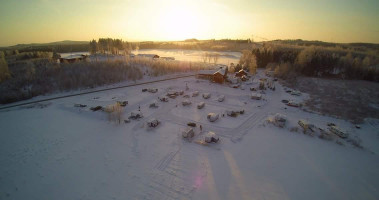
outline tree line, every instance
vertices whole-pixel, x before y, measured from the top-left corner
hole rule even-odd
[[[106,53],[116,55],[120,54],[120,51],[123,51],[123,54],[129,54],[132,48],[131,44],[121,39],[103,38],[99,38],[97,42],[95,39],[94,39],[89,42],[89,51],[91,54],[95,54],[100,53],[104,54]]]
[[[256,58],[256,64],[258,68],[267,68],[270,70],[274,70],[276,75],[279,77],[286,78],[300,74],[307,76],[318,77],[333,77],[347,79],[358,79],[372,81],[379,81],[379,58],[378,53],[371,51],[355,51],[350,49],[346,49],[334,47],[306,46],[286,45],[269,45],[265,44],[261,47],[252,49],[249,53]],[[240,63],[245,61],[247,59],[242,56]]]

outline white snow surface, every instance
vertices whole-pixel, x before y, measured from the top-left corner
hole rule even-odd
[[[263,100],[251,100],[251,91],[232,88],[191,77],[78,96],[41,103],[34,107],[28,106],[18,107],[0,111],[0,199],[379,199],[379,119],[369,119],[357,129],[347,121],[304,111],[299,108],[289,107],[281,102],[282,98],[303,101],[309,95],[293,96],[284,92],[283,87],[276,83],[276,91],[267,90]],[[292,127],[299,127],[296,122],[300,119],[304,119],[325,130],[328,122],[332,122],[362,141],[363,149],[354,147],[341,138],[343,145],[288,130]],[[123,110],[122,117],[125,119],[140,106],[144,118],[121,124],[109,120],[109,114],[102,111],[92,112],[88,107],[109,105],[121,100],[127,100],[128,104]],[[169,88],[176,90],[184,90],[187,82],[189,89],[185,94],[191,94],[195,91],[202,93],[210,92],[213,98],[225,94],[225,101],[219,102],[214,98],[204,99],[199,95],[188,99],[193,103],[188,106],[182,106],[183,97],[179,96],[175,99],[169,98],[169,102],[159,102],[159,107],[153,110],[148,106],[159,97],[165,95]],[[288,118],[286,128],[279,128],[265,122],[268,117],[280,112]],[[182,139],[181,134],[189,122],[196,122],[195,137],[191,140]],[[220,138],[220,142],[204,145],[198,143],[208,131],[214,131]],[[244,109],[245,113],[232,118],[225,114],[228,109]],[[161,123],[156,128],[148,129],[145,122],[152,118],[157,118]],[[215,122],[210,122],[205,118],[209,112],[220,113],[220,118]],[[158,93],[141,92],[142,88],[157,87]],[[196,105],[202,101],[206,102],[204,109],[197,109]],[[87,108],[76,108],[73,104],[86,104]],[[202,124],[202,132],[198,126]]]

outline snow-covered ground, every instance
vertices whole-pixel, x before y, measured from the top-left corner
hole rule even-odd
[[[191,77],[73,97],[0,111],[0,199],[379,199],[379,193],[379,119],[369,119],[357,130],[353,124],[346,121],[304,111],[300,109],[283,105],[281,99],[292,99],[301,102],[307,95],[291,96],[276,82],[276,91],[266,90],[262,100],[251,100],[249,86],[244,90],[212,83]],[[300,119],[305,119],[325,130],[328,122],[333,122],[349,133],[349,138],[359,139],[363,148],[354,147],[345,139],[337,139],[329,141],[303,134],[296,122]],[[144,116],[142,119],[120,124],[109,120],[109,115],[102,111],[93,112],[88,109],[93,106],[107,106],[126,99],[129,103],[123,110],[122,118],[127,119],[131,112],[140,108]],[[149,104],[166,94],[167,90],[184,90],[185,94],[190,94],[191,105],[185,107],[180,103],[186,98],[179,96],[166,102],[158,102],[158,108],[149,108]],[[266,118],[280,112],[288,117],[286,128],[279,128],[267,122]],[[194,139],[190,141],[182,139],[181,132],[186,128],[189,121],[202,125],[202,131],[196,126]],[[216,144],[204,145],[198,143],[207,131],[213,131],[220,136],[220,142]],[[233,118],[226,115],[227,109],[242,109],[246,112]],[[156,117],[161,123],[155,128],[147,128],[145,121]],[[209,122],[205,116],[210,112],[220,113],[220,118],[214,122]],[[151,87],[158,88],[158,93],[141,92],[142,89]],[[205,101],[205,107],[199,110],[195,107],[201,101]],[[203,99],[201,93],[209,92],[212,96],[208,99]],[[216,101],[218,95],[225,95],[225,100],[221,102]],[[200,95],[196,97],[191,96],[192,91],[199,91]],[[74,107],[74,104],[86,104],[85,108]],[[298,127],[299,131],[289,131],[293,127]],[[257,83],[259,76],[253,80]],[[184,89],[187,83],[189,90]]]

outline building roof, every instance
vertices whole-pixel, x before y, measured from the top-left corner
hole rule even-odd
[[[217,70],[219,71],[214,72],[214,74],[218,73],[224,76],[226,71],[226,68],[222,68],[222,69]]]
[[[199,70],[198,74],[201,75],[212,75],[217,71],[213,70]]]
[[[237,72],[239,73],[246,73],[247,75],[247,71],[246,71],[243,69],[242,69]]]
[[[198,75],[214,75],[218,73],[219,73],[224,76],[228,67],[225,65],[217,65],[220,67],[215,69],[209,70],[199,70]]]

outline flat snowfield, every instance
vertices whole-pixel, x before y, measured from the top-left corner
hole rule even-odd
[[[252,85],[244,84],[242,88],[233,88],[192,77],[78,96],[3,110],[0,111],[0,199],[153,199],[302,199],[379,199],[379,119],[366,119],[359,129],[349,122],[305,111],[299,108],[289,107],[282,103],[282,99],[303,101],[308,95],[292,96],[285,92],[282,86],[275,82],[276,91],[266,90],[262,100],[252,100],[249,88],[257,84],[259,77],[255,77]],[[332,122],[349,133],[349,139],[343,139],[336,137],[330,141],[304,134],[297,124],[299,119],[304,119],[327,131],[327,123]],[[117,101],[128,101],[122,112],[120,125],[109,113],[102,111],[91,111],[89,107],[113,105]],[[266,121],[277,112],[287,116],[286,126],[282,129]],[[196,122],[195,135],[191,140],[183,139],[182,134],[188,122]],[[165,96],[168,90],[183,90],[185,94],[165,102],[159,101],[158,97]],[[205,134],[209,131],[215,132],[220,138],[219,143],[203,144]],[[131,112],[140,108],[143,118],[125,123]],[[219,119],[214,122],[207,121],[207,115],[210,111],[219,114]],[[149,128],[146,122],[153,118],[159,119],[160,123],[156,128]],[[236,117],[227,116],[226,110],[244,110],[244,114],[240,114]],[[159,88],[157,93],[141,92],[145,88]],[[191,100],[191,105],[183,106],[182,101],[186,99]],[[210,99],[203,99],[202,93],[211,93]],[[205,102],[204,108],[197,110],[197,103]],[[150,108],[149,105],[157,100],[158,108]],[[351,139],[360,142],[360,148],[352,144]],[[225,99],[222,103],[216,99],[220,95],[224,95]],[[199,91],[199,96],[192,97],[193,91]],[[75,104],[87,105],[87,107],[74,107]],[[184,98],[187,93],[190,97]]]

